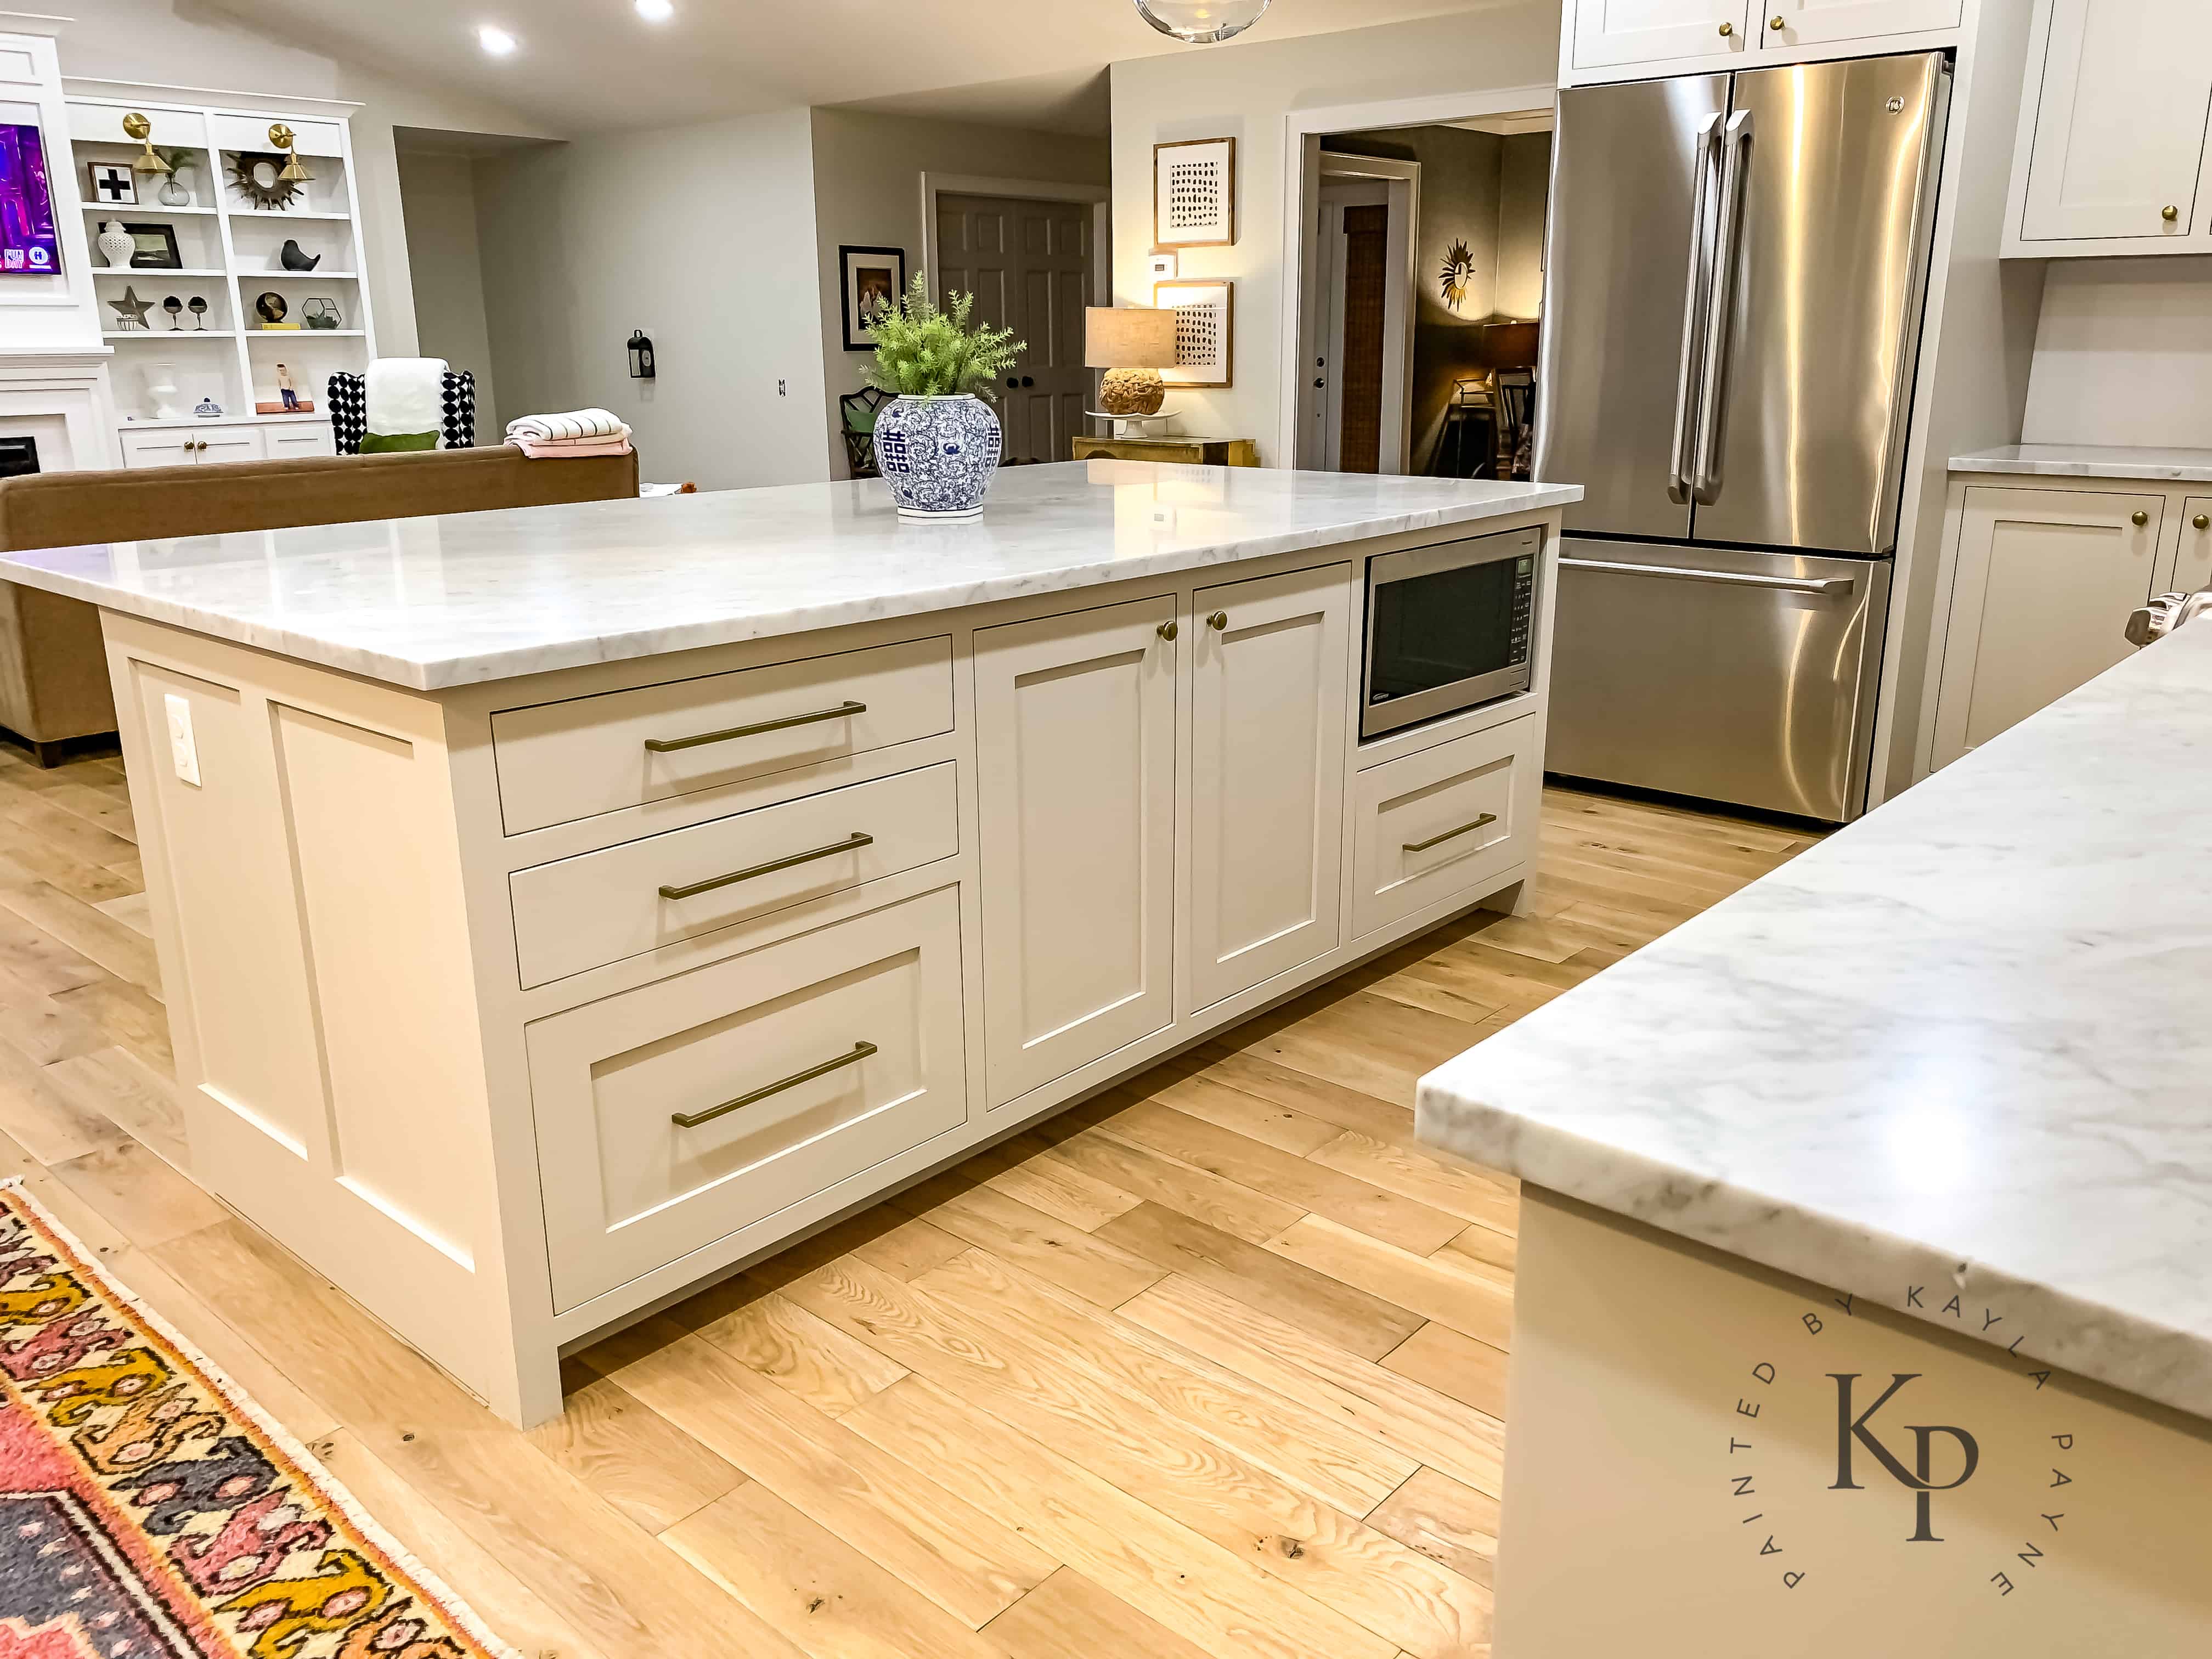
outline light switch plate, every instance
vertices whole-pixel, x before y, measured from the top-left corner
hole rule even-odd
[[[190,703],[186,697],[174,693],[164,695],[165,707],[173,763],[179,779],[195,787],[202,785]]]

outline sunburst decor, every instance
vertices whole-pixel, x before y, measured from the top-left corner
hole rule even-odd
[[[231,188],[258,210],[287,211],[299,198],[299,183],[286,177],[287,155],[241,151],[233,156],[229,167]]]
[[[1474,275],[1474,254],[1462,239],[1454,242],[1445,254],[1441,276],[1443,300],[1453,312],[1463,310]]]
[[[18,1183],[0,1182],[0,1654],[49,1659],[520,1659],[368,1516],[311,1455],[155,1314],[134,1298]]]

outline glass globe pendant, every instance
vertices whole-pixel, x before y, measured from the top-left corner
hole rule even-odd
[[[1140,15],[1157,30],[1181,40],[1199,45],[1223,41],[1243,32],[1259,21],[1267,9],[1271,0],[1133,0]]]

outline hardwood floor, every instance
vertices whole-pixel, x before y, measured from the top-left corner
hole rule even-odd
[[[1468,917],[1115,1090],[572,1360],[568,1417],[526,1436],[503,1426],[339,1294],[179,1175],[184,1137],[120,762],[83,758],[47,773],[0,749],[0,1174],[19,1174],[118,1274],[319,1453],[338,1479],[530,1659],[811,1656],[813,1659],[1435,1659],[1487,1653],[1515,1257],[1516,1184],[1414,1144],[1410,1109],[1415,1079],[1801,851],[1809,840],[1786,830],[1554,790],[1532,915]]]

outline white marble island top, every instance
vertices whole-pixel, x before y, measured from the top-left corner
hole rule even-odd
[[[1955,474],[2121,479],[2172,483],[2212,482],[2212,449],[2020,443],[1952,457],[1948,469]]]
[[[1571,486],[1094,462],[1009,469],[999,474],[981,522],[935,525],[900,520],[882,483],[821,484],[0,554],[0,576],[113,609],[406,688],[426,690],[1181,572],[1390,534],[1477,526],[1485,520],[1567,506],[1583,493]]]
[[[1911,1313],[2161,1403],[2212,1418],[2212,888],[2196,880],[2195,857],[2212,821],[2212,625],[2178,633],[1423,1080],[1418,1109],[1423,1138],[1543,1187],[1747,1259],[1899,1309],[1911,1283],[1934,1287]],[[1940,1311],[1955,1288],[1966,1316]],[[1980,1329],[1984,1307],[2005,1322]]]

